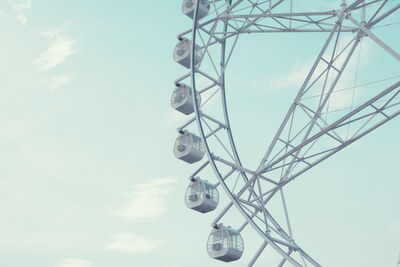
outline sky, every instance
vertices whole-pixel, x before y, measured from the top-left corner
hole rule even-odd
[[[191,21],[181,13],[181,1],[93,1],[0,0],[0,125],[0,245],[0,267],[88,267],[131,266],[179,267],[222,266],[226,264],[210,259],[205,250],[211,223],[217,213],[199,214],[186,208],[183,201],[188,178],[195,168],[174,158],[172,150],[179,126],[185,119],[169,106],[174,80],[185,72],[172,58],[177,34],[189,28]],[[287,187],[287,200],[297,241],[324,266],[358,267],[395,266],[400,248],[400,187],[399,142],[400,120],[396,118],[348,148],[306,173]],[[322,44],[323,38],[285,35],[272,37],[256,35],[243,40],[235,51],[230,74],[229,110],[239,150],[246,164],[257,164],[282,119],[306,73]],[[261,242],[250,228],[243,232],[245,252],[241,260],[229,266],[245,266]],[[377,67],[387,77],[400,75],[400,68],[390,68],[381,62]],[[276,263],[275,252],[270,251],[260,259],[259,266]],[[364,69],[375,67],[367,61],[372,58],[385,58],[381,53],[370,50]],[[386,36],[382,31],[384,37],[400,49],[399,35]],[[220,209],[228,200],[221,190]],[[269,123],[253,123],[266,115]],[[239,221],[240,214],[231,216]],[[240,72],[246,79],[234,74]]]

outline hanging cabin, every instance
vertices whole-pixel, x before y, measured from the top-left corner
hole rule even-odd
[[[198,178],[191,179],[191,181],[186,191],[185,199],[185,203],[188,208],[195,210],[202,213],[206,213],[214,210],[218,206],[219,198],[219,194],[217,189],[215,185],[209,183]]]
[[[186,38],[179,38],[179,40],[174,50],[173,57],[175,62],[177,62],[189,70],[191,65],[190,65],[192,46],[192,41]],[[196,45],[195,46],[194,65],[196,66],[200,63],[201,57],[201,50],[200,46]]]
[[[198,0],[184,0],[182,6],[182,12],[186,15],[192,19],[194,18],[194,13],[196,5]],[[207,0],[200,0],[197,18],[200,19],[208,15],[208,14],[210,10],[210,2]]]
[[[171,101],[171,106],[176,110],[186,115],[192,114],[194,111],[193,92],[192,88],[185,84],[181,83],[177,84],[172,94]],[[200,106],[201,103],[201,99],[200,94],[197,93],[196,96],[197,101]]]
[[[223,225],[219,224],[220,225],[216,226],[210,234],[208,241],[207,248],[208,253],[211,258],[222,261],[227,262],[235,261],[241,258],[244,250],[244,245],[243,240],[239,232]]]
[[[175,156],[179,159],[191,164],[200,161],[203,157],[205,153],[205,149],[203,144],[201,138],[187,131],[186,131],[177,138],[174,147],[173,151]]]

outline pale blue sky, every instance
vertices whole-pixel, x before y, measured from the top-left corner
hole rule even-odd
[[[215,213],[202,215],[186,209],[183,202],[188,176],[194,168],[175,159],[171,152],[181,118],[170,107],[170,97],[175,79],[185,71],[171,59],[177,33],[190,28],[190,20],[180,13],[181,1],[89,1],[0,0],[0,96],[0,162],[0,267],[108,267],[112,266],[197,267],[226,265],[208,258],[205,250],[206,242]],[[288,186],[287,195],[296,240],[324,266],[359,267],[394,266],[400,247],[400,204],[399,119],[394,120],[304,175]],[[244,161],[256,165],[275,132],[298,88],[298,76],[308,68],[321,45],[322,38],[284,35],[275,37],[257,35],[240,42],[232,63],[229,98],[232,123]],[[244,266],[261,242],[249,228],[243,233],[246,249],[242,260],[229,266]],[[380,66],[380,72],[388,72],[383,77],[400,75],[400,69]],[[250,121],[267,114],[269,122],[256,126]],[[260,263],[277,262],[273,251],[263,258]],[[400,39],[397,35],[388,37],[400,49]],[[248,80],[240,79],[236,74],[240,71]],[[228,202],[221,191],[222,203]],[[243,102],[252,104],[240,109]],[[371,50],[371,56],[382,57]]]

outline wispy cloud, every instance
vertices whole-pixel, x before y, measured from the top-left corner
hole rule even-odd
[[[90,267],[93,265],[92,262],[80,259],[70,258],[66,258],[68,259],[64,259],[54,266],[55,267]]]
[[[66,32],[69,28],[69,24],[67,23],[61,26],[61,27],[42,32],[41,34],[49,39],[49,45],[48,49],[37,58],[31,62],[43,71],[51,69],[64,62],[69,56],[73,55],[80,50],[76,47],[76,40],[70,36],[67,35]]]
[[[16,17],[17,20],[23,25],[25,25],[27,22],[27,17],[23,14],[18,14]]]
[[[117,212],[119,216],[130,219],[145,219],[154,218],[159,216],[163,214],[167,211],[167,199],[170,194],[173,190],[173,185],[177,181],[173,178],[160,178],[162,179],[157,179],[144,183],[137,184],[133,186],[130,192],[124,193],[126,199],[128,199],[128,203],[125,208]]]
[[[8,1],[12,6],[14,10],[19,11],[27,10],[31,9],[32,5],[32,0],[20,1],[16,1],[8,0]]]
[[[8,18],[10,17],[10,15],[2,10],[0,10],[0,15],[4,16]]]
[[[284,89],[290,87],[300,87],[304,81],[308,74],[310,69],[310,64],[295,64],[288,73],[283,74],[274,76],[273,78],[269,80],[267,85],[269,90],[277,90]]]
[[[64,75],[59,75],[51,77],[48,81],[49,87],[52,92],[60,87],[67,85],[69,83],[74,80],[75,76],[76,75],[70,74],[62,74]]]
[[[330,97],[328,105],[329,107],[329,111],[339,110],[345,108],[350,107],[353,102],[357,100],[358,96],[361,94],[359,90],[352,90],[356,83],[360,83],[356,78],[357,69],[361,70],[369,65],[369,61],[365,61],[357,62],[361,48],[362,53],[372,57],[372,49],[371,45],[367,43],[367,45],[359,46],[351,59],[347,65],[345,70],[342,74],[340,79]],[[299,89],[301,87],[310,71],[313,61],[307,61],[300,63],[302,61],[297,61],[289,70],[288,72],[280,75],[275,75],[267,81],[267,90],[283,90],[289,88]],[[325,71],[327,64],[320,62],[315,71],[312,80]],[[315,99],[319,99],[322,84],[316,83],[313,89],[310,90],[310,94],[315,93]],[[345,63],[345,57],[347,53],[343,53],[343,55],[337,58],[334,64],[336,68],[340,68]],[[336,72],[331,71],[327,81],[327,89],[333,83],[333,76]],[[343,45],[351,42],[353,38],[347,37],[342,40]],[[323,75],[321,80],[326,78]],[[343,88],[347,88],[347,90],[342,90]]]
[[[111,240],[105,245],[105,249],[109,250],[127,253],[146,253],[157,249],[162,243],[163,241],[150,239],[133,233],[122,233],[116,234],[111,236]]]
[[[9,3],[16,14],[15,17],[15,19],[21,23],[23,25],[25,25],[26,24],[28,19],[27,18],[32,7],[32,0],[20,1],[16,1],[8,0]]]

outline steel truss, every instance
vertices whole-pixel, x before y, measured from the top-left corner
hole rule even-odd
[[[282,257],[277,267],[288,263],[294,266],[321,266],[295,242],[288,213],[283,187],[305,172],[336,153],[400,114],[400,78],[395,76],[395,82],[386,86],[376,87],[371,95],[347,109],[333,111],[329,108],[329,104],[351,59],[355,57],[363,39],[370,39],[393,59],[400,67],[400,55],[374,33],[374,29],[395,14],[399,15],[400,4],[394,4],[387,0],[357,0],[348,4],[344,1],[339,9],[322,12],[291,12],[291,1],[283,0],[256,1],[244,0],[211,1],[211,11],[204,21],[197,20],[197,8],[192,29],[178,35],[192,39],[191,70],[175,81],[176,85],[189,80],[194,91],[195,115],[177,129],[180,134],[196,122],[206,151],[207,159],[190,177],[195,177],[207,168],[211,168],[217,176],[217,185],[223,188],[230,200],[229,204],[224,208],[212,223],[212,227],[220,222],[234,205],[245,219],[239,229],[240,233],[250,224],[262,238],[261,246],[252,259],[248,266],[252,266],[267,246],[271,247]],[[240,36],[246,33],[288,33],[290,32],[325,32],[329,34],[321,50],[270,145],[256,170],[252,170],[242,165],[233,138],[226,104],[225,72]],[[274,197],[280,200],[284,216],[280,221],[270,212],[269,203]],[[202,64],[194,66],[194,53],[196,45],[202,47]],[[354,34],[344,47],[337,44],[344,33]],[[352,15],[359,10],[362,15],[360,20]],[[196,92],[202,95],[203,102],[197,102]],[[217,107],[214,100],[219,98],[221,102]]]

